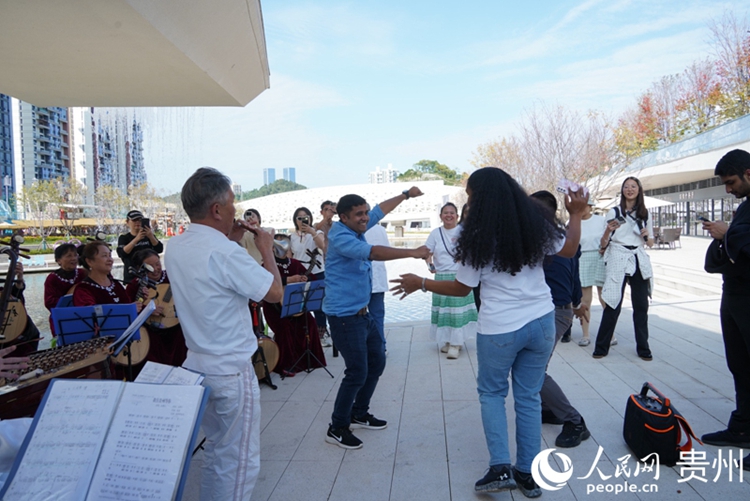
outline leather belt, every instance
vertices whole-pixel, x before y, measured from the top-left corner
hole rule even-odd
[[[573,309],[573,307],[572,303],[568,303],[568,304],[560,306],[555,306],[556,309],[562,309],[564,310],[569,309]]]
[[[358,316],[363,316],[367,314],[367,307],[364,307],[355,314]]]

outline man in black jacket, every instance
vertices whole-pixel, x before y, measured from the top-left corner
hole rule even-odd
[[[703,226],[714,239],[708,249],[705,262],[705,270],[710,273],[721,273],[723,277],[723,290],[720,311],[721,324],[728,367],[734,378],[736,401],[736,408],[731,414],[727,429],[703,435],[702,442],[713,445],[750,448],[750,205],[746,199],[739,206],[730,226],[723,222],[704,222]],[[715,174],[719,176],[728,193],[739,199],[750,196],[750,155],[747,151],[736,149],[723,156],[715,168]],[[743,468],[750,471],[750,454],[743,459]]]

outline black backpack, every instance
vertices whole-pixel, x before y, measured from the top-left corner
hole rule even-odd
[[[628,398],[624,420],[623,435],[626,443],[639,460],[653,453],[657,453],[659,462],[667,466],[674,466],[680,459],[680,452],[692,450],[692,438],[702,445],[701,441],[696,437],[688,422],[671,404],[669,399],[647,381],[639,394],[633,394]],[[687,439],[686,444],[680,445],[683,430]],[[649,390],[658,397],[654,398],[647,395]]]

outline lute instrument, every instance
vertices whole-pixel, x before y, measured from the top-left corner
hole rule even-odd
[[[132,341],[129,347],[123,350],[117,355],[112,357],[113,362],[119,365],[128,365],[128,350],[130,353],[130,364],[136,365],[144,361],[148,354],[150,347],[150,338],[146,329],[142,326],[139,331],[140,339]],[[139,281],[135,302],[144,302],[150,282],[147,273],[154,270],[149,265],[144,263],[137,271],[131,268],[131,272],[135,274]]]
[[[21,249],[20,246],[24,241],[22,234],[16,234],[11,237],[9,242],[0,242],[8,246],[0,250],[0,253],[5,254],[9,257],[9,267],[6,275],[2,292],[0,295],[0,311],[4,312],[3,322],[0,326],[0,344],[11,342],[20,336],[26,328],[27,324],[27,314],[23,303],[17,298],[12,295],[12,290],[16,282],[16,267],[19,257],[29,257],[21,252],[28,252],[28,249]]]

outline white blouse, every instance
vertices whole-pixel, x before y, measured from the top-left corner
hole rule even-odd
[[[640,233],[641,229],[638,227],[635,216],[621,214],[626,220],[611,236],[611,241],[624,246],[631,246],[636,247],[644,245],[645,242]],[[649,214],[648,220],[642,225],[648,229],[648,234],[649,238],[653,238],[652,216]],[[614,208],[609,210],[606,217],[606,221],[616,218],[616,212]]]

